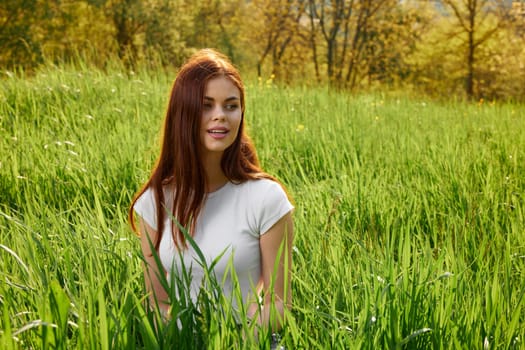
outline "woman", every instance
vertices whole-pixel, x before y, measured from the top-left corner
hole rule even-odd
[[[181,69],[173,85],[164,125],[160,156],[150,178],[135,197],[129,213],[132,226],[135,231],[134,212],[138,214],[142,250],[145,258],[144,271],[147,287],[152,305],[158,304],[162,313],[167,315],[169,308],[169,297],[158,276],[174,274],[181,268],[191,269],[192,278],[190,288],[191,297],[195,302],[201,288],[204,271],[197,261],[195,250],[186,240],[180,227],[187,228],[192,239],[205,256],[208,264],[220,257],[213,270],[218,281],[226,281],[221,287],[226,297],[231,296],[233,286],[226,269],[231,259],[238,279],[247,316],[263,326],[279,328],[285,311],[291,304],[291,250],[293,235],[292,206],[280,184],[260,168],[254,147],[244,129],[245,98],[243,85],[239,73],[225,56],[213,50],[207,49],[197,52]],[[153,249],[158,253],[164,271],[160,271],[155,261]],[[277,320],[270,320],[271,309],[279,311]]]

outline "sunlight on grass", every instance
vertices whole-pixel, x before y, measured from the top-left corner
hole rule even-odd
[[[498,103],[439,103],[423,99],[381,95],[346,95],[321,89],[279,88],[274,81],[247,83],[247,127],[253,137],[264,168],[287,184],[295,204],[294,278],[293,282],[294,308],[281,337],[287,348],[391,349],[396,348],[522,348],[525,331],[525,245],[524,241],[525,145],[523,106]],[[199,345],[211,348],[252,348],[254,339],[243,338],[231,315],[217,313],[214,300],[179,311],[189,322],[182,333],[175,324],[164,329],[155,328],[155,315],[146,310],[139,243],[127,225],[126,210],[134,193],[147,177],[158,151],[159,133],[172,77],[161,73],[100,72],[83,69],[50,68],[29,79],[11,75],[0,82],[0,262],[3,282],[0,286],[0,345],[1,349],[32,348],[159,348],[176,342],[181,348],[195,346],[194,332],[199,332]]]

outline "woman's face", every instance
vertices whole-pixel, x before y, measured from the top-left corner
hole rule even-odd
[[[234,142],[238,134],[242,116],[242,109],[239,90],[229,78],[221,76],[208,81],[205,90],[204,96],[200,138],[204,154],[222,156],[223,152]]]

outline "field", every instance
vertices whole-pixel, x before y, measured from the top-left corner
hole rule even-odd
[[[285,183],[295,203],[294,277],[293,282],[294,307],[282,337],[287,349],[520,349],[525,347],[525,108],[519,105],[488,102],[439,102],[401,95],[335,93],[321,88],[279,88],[270,81],[247,82],[247,123],[265,169]],[[73,69],[51,67],[30,78],[11,74],[0,80],[0,349],[67,349],[206,348],[221,349],[254,348],[256,343],[226,316],[216,313],[210,303],[203,306],[202,315],[186,327],[156,328],[143,306],[144,292],[139,243],[126,221],[127,210],[133,194],[146,179],[157,155],[160,129],[173,76],[161,73],[102,72],[80,67]]]

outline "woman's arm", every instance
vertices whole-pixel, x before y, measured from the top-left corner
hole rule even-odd
[[[139,224],[141,247],[144,258],[144,262],[143,266],[147,292],[150,301],[150,305],[155,306],[158,302],[159,309],[163,316],[167,315],[169,308],[169,298],[165,289],[162,285],[159,277],[165,275],[165,272],[163,268],[157,264],[154,254],[158,253],[151,249],[159,234],[141,218],[140,219]]]
[[[261,279],[260,281],[261,289],[259,294],[263,299],[262,307],[258,316],[258,323],[263,326],[268,326],[275,331],[280,329],[283,321],[285,309],[290,309],[292,302],[291,280],[292,262],[293,223],[291,211],[284,216],[265,233],[260,237],[261,263]],[[252,317],[257,310],[258,305],[251,305],[248,311],[248,317]],[[275,311],[271,311],[273,307]]]

